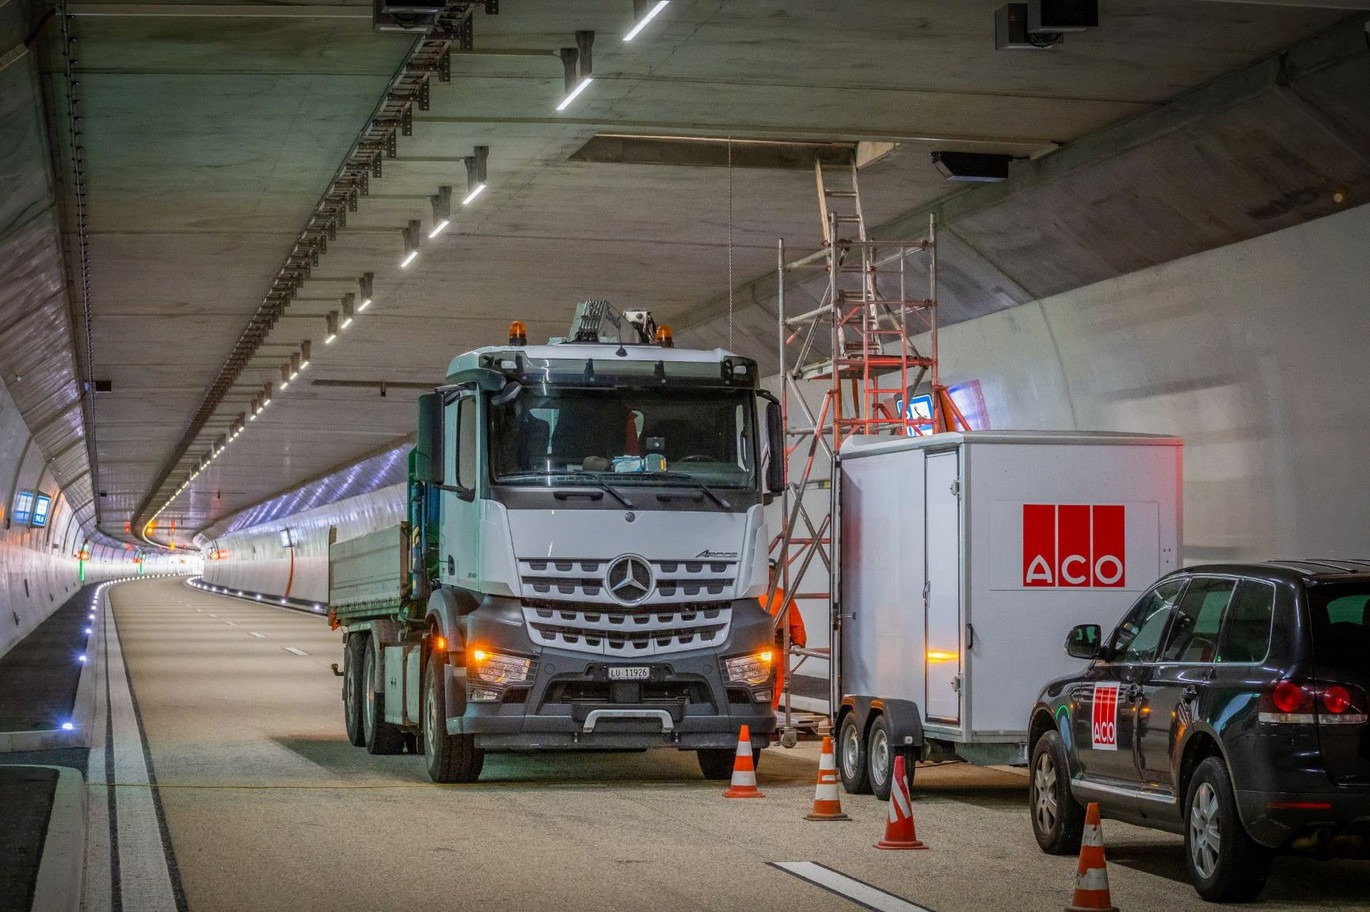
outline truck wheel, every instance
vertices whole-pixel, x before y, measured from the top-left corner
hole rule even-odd
[[[701,749],[696,752],[699,765],[704,778],[710,780],[730,780],[736,754],[735,749]]]
[[[1075,799],[1071,790],[1068,759],[1063,740],[1057,731],[1049,730],[1034,745],[1030,766],[1029,807],[1034,835],[1039,846],[1046,853],[1056,855],[1075,854],[1080,847],[1085,810]]]
[[[893,774],[894,759],[898,751],[891,742],[886,717],[882,714],[876,717],[867,740],[866,753],[866,768],[871,791],[874,796],[883,801],[889,799]],[[904,751],[908,784],[911,788],[915,772],[912,758]]]
[[[362,746],[366,743],[363,725],[364,704],[362,683],[364,675],[365,635],[360,633],[353,633],[348,635],[345,642],[343,688],[345,727],[349,742],[355,746]]]
[[[431,780],[437,783],[468,783],[477,781],[483,767],[484,751],[476,748],[474,734],[451,735],[447,733],[446,722],[448,716],[444,683],[446,660],[441,652],[433,651],[426,666],[423,696],[423,743],[426,766]]]
[[[1212,902],[1247,902],[1255,900],[1262,890],[1268,877],[1271,852],[1251,839],[1246,832],[1238,814],[1230,777],[1221,757],[1212,756],[1202,761],[1196,769],[1187,792],[1185,806],[1185,860],[1191,882],[1202,898]]]
[[[867,771],[864,739],[857,723],[855,713],[848,713],[843,719],[839,731],[837,747],[837,765],[844,788],[849,794],[869,794],[871,790]]]
[[[396,754],[401,752],[404,744],[403,729],[384,720],[384,694],[376,692],[376,683],[378,656],[374,637],[367,637],[364,651],[363,720],[364,743],[369,754]]]

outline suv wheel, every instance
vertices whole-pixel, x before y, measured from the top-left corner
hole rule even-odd
[[[1034,836],[1040,848],[1049,854],[1066,855],[1079,852],[1085,811],[1075,799],[1071,791],[1068,759],[1062,738],[1057,731],[1051,730],[1042,735],[1034,746],[1030,766],[1029,806]]]
[[[1221,757],[1209,757],[1199,764],[1189,785],[1185,805],[1185,860],[1191,882],[1202,898],[1215,902],[1251,902],[1261,893],[1269,872],[1270,851],[1251,840],[1244,828],[1237,811],[1231,779]]]
[[[851,712],[844,716],[840,727],[836,750],[837,754],[836,760],[840,776],[845,790],[850,794],[870,794],[870,786],[866,766],[864,739],[858,725],[855,712]]]

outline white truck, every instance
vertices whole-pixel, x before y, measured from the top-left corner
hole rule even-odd
[[[907,761],[956,759],[985,764],[1026,764],[1028,714],[1040,685],[1079,667],[1061,648],[1066,632],[1077,623],[1115,621],[1152,581],[1179,565],[1181,538],[1181,440],[1161,436],[1060,432],[977,432],[901,438],[852,436],[839,451],[834,498],[839,515],[834,572],[833,722],[838,732],[838,768],[847,791],[888,795],[894,754],[904,752]]]
[[[435,782],[474,781],[480,774],[486,750],[674,748],[696,751],[706,777],[728,778],[741,725],[749,725],[754,750],[765,746],[774,730],[775,624],[758,599],[770,585],[764,505],[782,486],[780,459],[762,457],[783,452],[779,405],[759,388],[756,362],[727,352],[678,349],[644,310],[619,315],[603,301],[579,307],[569,340],[529,346],[521,322],[511,325],[510,344],[471,351],[452,360],[444,385],[420,399],[418,441],[409,458],[408,523],[330,546],[330,617],[345,630],[344,715],[349,738],[374,754],[421,750]]]

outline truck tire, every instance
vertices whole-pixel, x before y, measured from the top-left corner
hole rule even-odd
[[[866,742],[866,767],[871,793],[881,801],[889,800],[893,774],[894,759],[897,754],[904,754],[908,784],[911,788],[915,773],[913,761],[909,753],[895,748],[891,740],[887,719],[883,713],[876,716]]]
[[[858,724],[855,712],[848,712],[840,725],[837,746],[837,767],[845,790],[850,794],[869,794],[871,790],[866,763],[865,740]]]
[[[722,781],[731,779],[736,751],[732,749],[701,749],[696,752],[699,765],[704,779]]]
[[[1201,897],[1211,902],[1253,902],[1263,889],[1269,873],[1271,851],[1250,839],[1240,819],[1230,777],[1221,757],[1209,756],[1198,765],[1189,785],[1184,806],[1185,861],[1190,880]]]
[[[345,727],[349,742],[355,746],[362,746],[366,743],[363,727],[364,701],[363,692],[365,645],[366,635],[361,633],[351,633],[346,638],[344,656],[343,694]]]
[[[1053,729],[1044,733],[1034,745],[1029,768],[1030,778],[1029,807],[1034,836],[1042,851],[1055,855],[1069,855],[1078,853],[1081,841],[1085,810],[1076,800],[1070,787],[1070,768],[1064,743],[1059,733]]]
[[[404,745],[403,731],[399,726],[386,722],[384,716],[384,694],[375,691],[378,659],[376,643],[374,637],[367,637],[364,652],[363,686],[362,690],[363,704],[363,727],[365,746],[369,754],[377,755],[399,754]]]
[[[433,651],[426,665],[422,707],[423,735],[422,740],[427,770],[431,780],[436,783],[468,783],[477,781],[483,767],[484,751],[476,748],[474,735],[467,734],[451,735],[447,733],[446,722],[448,716],[444,683],[445,656],[440,651]]]

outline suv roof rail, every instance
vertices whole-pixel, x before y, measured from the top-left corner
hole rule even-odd
[[[1370,573],[1370,561],[1355,559],[1281,559],[1268,561],[1267,563],[1291,568],[1311,575],[1330,572],[1347,573]]]

